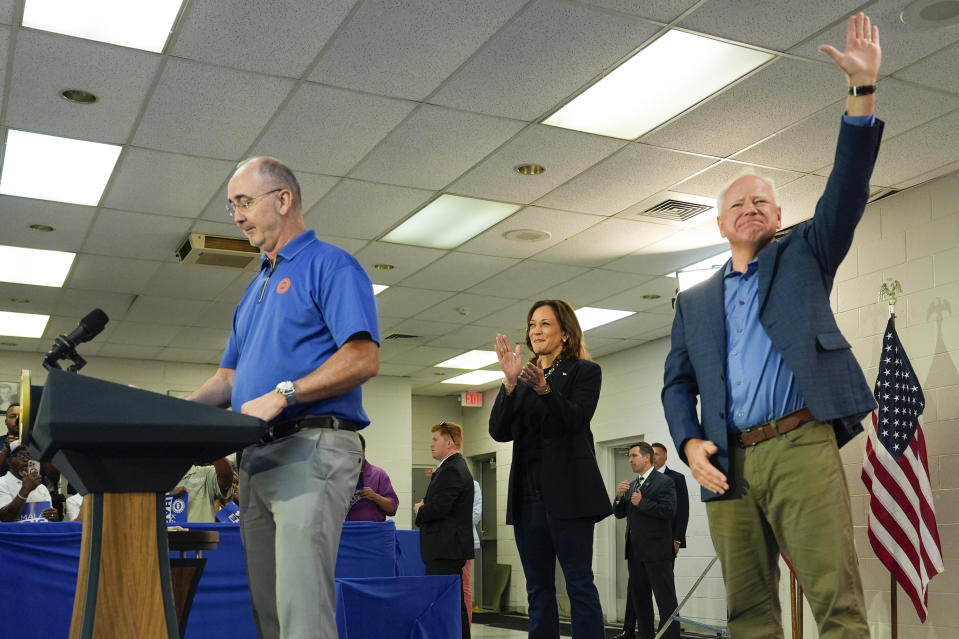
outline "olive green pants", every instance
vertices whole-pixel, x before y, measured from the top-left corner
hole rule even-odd
[[[778,556],[780,548],[795,570],[815,617],[821,639],[868,638],[869,633],[854,541],[848,490],[832,426],[814,421],[745,450],[730,439],[730,491],[724,497],[705,504],[711,533],[722,567],[727,597],[729,633],[732,639],[763,639],[783,637],[779,592]]]

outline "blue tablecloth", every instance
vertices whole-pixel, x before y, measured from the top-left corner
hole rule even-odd
[[[4,625],[5,636],[58,638],[67,637],[73,604],[80,549],[81,526],[78,522],[0,524],[0,600],[17,602],[18,614],[7,616]],[[428,577],[426,582],[395,579],[396,575],[423,575],[423,563],[419,560],[417,531],[396,531],[393,523],[345,522],[336,568],[339,593],[345,589],[339,600],[348,604],[368,595],[371,604],[389,609],[390,627],[393,632],[408,626],[417,638],[415,627],[446,616],[459,620],[458,606],[451,612],[444,610],[446,577]],[[244,557],[237,524],[191,524],[189,528],[215,530],[221,534],[218,550],[204,553],[207,563],[196,594],[186,633],[187,637],[213,637],[228,636],[232,639],[256,639],[247,586]],[[355,631],[354,622],[365,628],[370,621],[346,612],[340,626],[341,638],[365,636]],[[439,597],[435,615],[424,614],[417,603],[434,594]],[[444,630],[439,629],[429,637],[445,637]],[[410,554],[415,541],[416,555]],[[349,610],[357,610],[360,606],[353,604]]]

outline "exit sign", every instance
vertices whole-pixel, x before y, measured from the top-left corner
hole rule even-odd
[[[480,392],[460,392],[460,402],[462,407],[483,407],[483,394]]]

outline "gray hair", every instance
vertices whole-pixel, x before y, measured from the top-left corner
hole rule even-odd
[[[736,182],[745,177],[754,177],[759,179],[768,185],[772,192],[774,203],[778,205],[779,201],[778,191],[773,178],[760,174],[750,169],[745,169],[732,180],[725,184],[725,185],[716,197],[717,214],[721,215],[723,211],[723,201],[726,194],[730,187]]]
[[[277,184],[283,188],[290,190],[293,196],[293,206],[295,210],[302,211],[302,205],[300,185],[292,170],[281,161],[273,157],[267,156],[254,156],[241,161],[236,166],[237,171],[247,165],[253,163],[258,163],[257,174],[265,179]]]

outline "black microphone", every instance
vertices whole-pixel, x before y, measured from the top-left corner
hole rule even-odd
[[[86,363],[75,352],[76,347],[80,344],[90,341],[103,330],[109,318],[101,309],[97,308],[92,311],[83,318],[75,329],[67,335],[63,333],[57,337],[52,348],[44,357],[43,365],[45,369],[59,368],[58,362],[63,359],[69,358],[75,361],[74,371]]]

